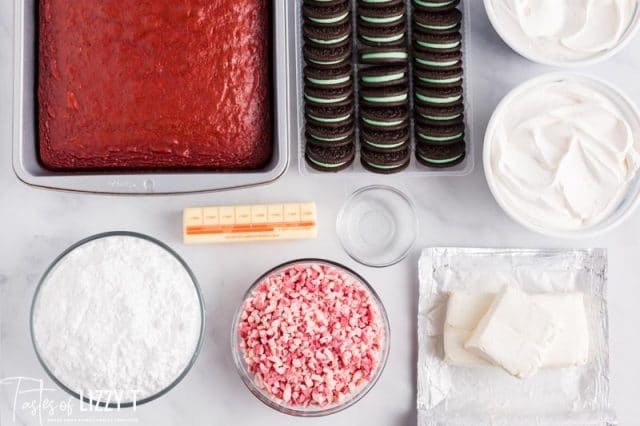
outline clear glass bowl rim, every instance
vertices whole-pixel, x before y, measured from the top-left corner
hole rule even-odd
[[[380,298],[368,281],[355,271],[337,262],[318,258],[303,258],[285,262],[274,267],[261,275],[249,288],[244,294],[241,302],[235,313],[231,330],[231,347],[234,363],[243,383],[256,398],[269,407],[284,414],[300,417],[319,417],[334,414],[344,410],[352,406],[362,399],[376,384],[385,369],[390,350],[390,325],[387,312]],[[255,385],[252,374],[247,369],[239,346],[240,340],[237,331],[245,301],[251,293],[265,278],[278,271],[296,264],[310,264],[312,263],[325,264],[342,270],[356,279],[365,287],[378,307],[379,314],[384,330],[384,341],[379,364],[370,381],[355,392],[351,397],[340,404],[330,406],[326,408],[297,408],[278,403]]]
[[[71,245],[55,258],[45,271],[38,283],[32,301],[30,315],[30,332],[32,345],[39,362],[52,381],[70,395],[85,403],[110,408],[128,408],[145,404],[160,398],[172,390],[184,379],[195,363],[202,349],[205,331],[205,305],[199,283],[192,270],[177,252],[161,241],[141,233],[129,231],[111,231],[91,235]],[[124,236],[142,239],[152,243],[165,250],[177,260],[185,269],[193,282],[199,302],[201,325],[198,341],[193,355],[183,371],[169,386],[153,395],[133,402],[113,403],[106,404],[101,401],[92,401],[85,397],[81,398],[79,394],[69,388],[56,377],[46,364],[41,356],[35,337],[34,326],[34,317],[35,309],[41,289],[49,275],[61,260],[77,248],[92,241],[113,236]]]

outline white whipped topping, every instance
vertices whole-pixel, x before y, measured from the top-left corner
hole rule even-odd
[[[569,231],[583,229],[599,223],[617,206],[640,166],[640,142],[636,123],[633,129],[620,108],[605,95],[581,82],[569,79],[542,83],[530,88],[510,101],[500,109],[491,141],[490,165],[494,180],[494,188],[505,209],[531,225],[546,229]]]
[[[520,49],[533,55],[555,61],[578,61],[592,58],[616,47],[629,27],[638,6],[638,0],[491,0],[497,22],[505,38]]]

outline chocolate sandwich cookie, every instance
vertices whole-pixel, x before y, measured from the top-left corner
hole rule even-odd
[[[408,106],[404,105],[392,107],[380,107],[362,106],[360,115],[364,127],[368,127],[374,129],[380,129],[392,131],[402,129],[408,127],[409,117]]]
[[[317,86],[306,85],[304,89],[304,96],[307,104],[322,106],[335,105],[353,98],[353,88],[352,83],[346,86],[337,88],[321,88]]]
[[[439,145],[456,143],[464,140],[465,126],[461,123],[448,126],[430,126],[418,123],[417,122],[415,127],[416,137],[416,142],[419,144],[437,144]]]
[[[460,32],[456,32],[440,34],[438,33],[414,32],[414,46],[418,49],[431,52],[450,52],[458,50],[461,48],[462,38]]]
[[[332,68],[341,67],[351,62],[352,49],[350,44],[333,47],[319,47],[308,44],[304,46],[303,51],[304,57],[307,63],[318,68]]]
[[[364,126],[360,130],[360,142],[362,147],[368,149],[369,151],[386,152],[402,150],[409,144],[410,135],[408,126],[397,130],[377,129]]]
[[[330,106],[321,106],[310,104],[306,104],[305,109],[305,116],[308,122],[322,126],[339,127],[346,125],[353,119],[354,109],[354,103],[352,99],[339,104]]]
[[[312,24],[311,25],[307,19],[303,26],[303,32],[305,43],[318,47],[335,47],[345,45],[351,41],[352,27],[350,19],[344,23],[338,25],[322,26]]]
[[[405,65],[386,65],[381,66],[373,66],[359,70],[359,76],[362,87],[378,87],[407,84],[408,80],[408,67]]]
[[[388,6],[380,7],[378,6],[372,7],[359,1],[357,11],[359,24],[364,25],[379,27],[397,26],[406,22],[406,7],[404,2],[399,2]]]
[[[462,13],[457,9],[454,8],[444,12],[433,13],[418,9],[414,10],[414,28],[416,32],[438,33],[450,33],[459,31],[462,19]]]
[[[364,64],[376,65],[395,64],[407,63],[409,57],[407,49],[404,47],[395,47],[393,48],[365,48],[360,50],[359,54],[361,63]]]
[[[464,118],[464,105],[461,103],[446,107],[415,104],[415,117],[417,122],[432,126],[445,126],[455,124],[462,123]]]
[[[465,160],[465,144],[462,142],[455,143],[446,145],[418,145],[416,148],[416,159],[422,164],[429,167],[442,168],[455,166]]]
[[[323,68],[319,68],[308,66],[304,68],[305,83],[311,86],[326,88],[338,88],[348,86],[352,83],[352,68],[350,64],[346,64],[341,67],[329,69]]]
[[[358,26],[358,37],[361,42],[366,45],[375,47],[396,46],[401,46],[406,44],[407,26],[406,21],[403,20],[400,24],[389,26],[371,26],[362,24]]]
[[[449,70],[433,70],[417,69],[414,70],[415,83],[423,87],[444,88],[452,87],[461,85],[463,81],[463,68],[457,68]]]
[[[443,53],[429,52],[416,49],[414,52],[414,63],[417,69],[434,70],[449,70],[459,68],[462,66],[462,55],[460,51],[456,51]]]
[[[355,148],[354,144],[348,144],[335,147],[331,147],[312,144],[307,144],[305,156],[307,163],[313,168],[320,171],[329,172],[335,172],[343,170],[350,166],[353,162],[355,155]]]
[[[350,2],[345,0],[345,1],[333,4],[325,5],[317,5],[306,2],[303,6],[303,16],[312,23],[319,26],[341,25],[348,21],[350,16],[351,6]]]
[[[458,86],[443,88],[423,87],[417,84],[414,89],[415,91],[415,98],[418,103],[423,105],[444,106],[451,106],[462,102],[463,96],[463,90],[461,86]]]
[[[307,122],[305,135],[307,142],[325,146],[338,146],[353,142],[355,130],[355,126],[352,119],[343,125],[339,126],[334,126],[318,125],[311,122]]]
[[[441,12],[448,11],[457,7],[461,0],[414,0],[414,5],[417,10],[421,10],[427,12]]]
[[[361,162],[364,168],[375,173],[386,174],[395,173],[405,169],[410,163],[410,150],[408,146],[403,149],[395,151],[382,152],[378,151],[372,151],[365,148],[361,149]]]
[[[392,106],[407,105],[408,101],[408,87],[405,85],[395,85],[397,86],[392,86],[372,88],[363,88],[360,93],[361,95],[361,105],[365,106],[380,107],[387,107]]]

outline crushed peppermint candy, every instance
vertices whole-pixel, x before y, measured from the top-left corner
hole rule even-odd
[[[293,265],[262,280],[244,302],[239,328],[241,350],[249,370],[254,376],[254,384],[280,403],[302,407],[317,406],[322,407],[346,401],[363,385],[371,380],[379,365],[385,336],[376,302],[365,285],[334,266],[319,263],[301,264]]]

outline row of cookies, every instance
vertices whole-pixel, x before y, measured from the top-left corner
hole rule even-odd
[[[353,41],[351,0],[304,0],[302,6],[304,47],[303,52],[305,64],[304,71],[305,129],[305,157],[308,165],[317,170],[335,172],[345,169],[353,163],[355,156],[355,109],[352,58]]]
[[[461,12],[456,8],[460,0],[413,0],[413,49],[408,49],[408,18],[405,0],[356,0],[357,12],[359,109],[355,109],[352,55],[352,34],[351,0],[304,0],[302,6],[305,62],[304,77],[306,160],[311,167],[324,171],[338,171],[350,167],[355,157],[355,126],[357,121],[362,165],[368,170],[379,173],[399,172],[410,164],[410,119],[413,114],[417,156],[419,162],[429,167],[450,167],[463,161],[465,156],[464,131],[464,109],[462,95]],[[408,60],[412,57],[414,73],[414,109],[410,108]]]
[[[457,6],[461,0],[413,0],[414,14],[413,24],[414,108],[414,124],[416,147],[416,158],[422,164],[429,167],[451,167],[462,162],[466,156],[463,95],[462,38],[460,31],[462,23],[462,15]]]
[[[357,0],[359,100],[359,124],[360,160],[363,167],[372,172],[386,174],[399,172],[410,164],[411,149],[410,142],[410,111],[408,53],[408,27],[407,8],[404,0]]]

